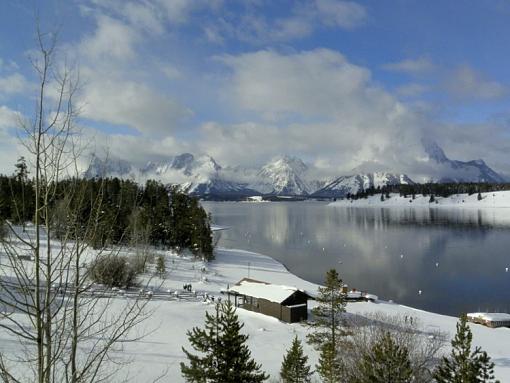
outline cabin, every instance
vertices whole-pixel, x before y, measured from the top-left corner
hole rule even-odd
[[[284,322],[293,323],[307,320],[308,316],[308,311],[307,300],[313,298],[304,291],[293,287],[272,284],[248,278],[243,279],[225,291],[227,293],[229,301],[233,299],[235,307],[238,307],[266,315],[274,317]]]
[[[467,316],[468,321],[475,323],[484,325],[491,328],[504,327],[510,327],[510,314],[506,313],[468,313]]]

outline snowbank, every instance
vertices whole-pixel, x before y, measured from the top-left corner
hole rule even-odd
[[[409,207],[452,208],[510,208],[510,191],[500,191],[496,192],[482,193],[482,199],[478,201],[478,193],[470,195],[466,194],[456,194],[446,198],[440,197],[435,197],[435,202],[430,203],[430,196],[416,195],[413,201],[411,194],[405,198],[396,193],[391,193],[389,198],[385,198],[382,202],[380,194],[356,200],[349,200],[345,199],[336,201],[329,204],[330,206],[341,207]]]

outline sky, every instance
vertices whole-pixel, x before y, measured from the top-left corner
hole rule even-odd
[[[278,155],[298,156],[323,175],[349,174],[353,169],[384,170],[413,173],[424,154],[420,142],[423,137],[437,141],[451,158],[466,160],[482,158],[499,173],[510,176],[510,82],[508,38],[510,31],[510,3],[505,0],[298,0],[294,1],[278,0],[1,0],[0,5],[0,172],[11,174],[16,157],[24,153],[16,130],[20,120],[34,115],[37,79],[30,61],[36,45],[36,18],[43,32],[58,32],[58,67],[69,62],[79,75],[80,86],[74,100],[81,113],[76,122],[88,140],[87,152],[103,153],[138,164],[161,160],[185,152],[211,155],[220,165],[258,167]]]

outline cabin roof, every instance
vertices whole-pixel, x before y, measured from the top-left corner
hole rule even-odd
[[[510,314],[506,313],[470,313],[466,315],[470,318],[475,318],[488,321],[495,322],[510,322]]]
[[[297,292],[300,292],[307,295],[304,291],[300,290],[295,287],[280,285],[276,285],[247,278],[244,278],[236,284],[229,288],[228,292],[236,293],[242,295],[263,299],[280,304]]]

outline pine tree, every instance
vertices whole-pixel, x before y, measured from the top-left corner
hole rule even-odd
[[[482,196],[480,192],[479,191],[477,198],[478,201],[482,200]]]
[[[325,287],[319,287],[319,292],[316,300],[318,304],[312,311],[315,320],[309,324],[314,331],[307,338],[309,343],[315,347],[321,353],[321,357],[317,366],[317,370],[325,382],[333,382],[338,381],[340,364],[338,360],[339,353],[340,337],[346,334],[342,327],[342,315],[345,311],[345,294],[343,291],[343,283],[335,269],[331,269],[326,273]]]
[[[216,304],[216,315],[206,314],[206,320],[205,329],[195,328],[187,333],[189,341],[195,350],[201,353],[201,355],[194,355],[182,348],[190,362],[189,366],[181,362],[181,372],[187,382],[214,383],[258,383],[267,380],[268,376],[260,370],[261,366],[251,358],[251,353],[246,344],[248,337],[240,332],[245,325],[240,323],[235,312],[235,307],[229,302]]]
[[[325,383],[336,383],[341,381],[341,376],[342,366],[337,349],[332,342],[328,342],[323,344],[320,348],[320,352],[319,361],[316,367],[317,371]]]
[[[359,373],[359,378],[355,380],[355,383],[407,383],[412,382],[413,376],[413,372],[407,348],[396,343],[389,332],[385,332],[380,340],[375,343],[371,352],[364,355],[358,365]]]
[[[302,345],[296,335],[291,346],[283,360],[280,373],[283,383],[310,383],[312,373],[308,364],[308,357],[304,354]]]
[[[483,382],[487,383],[494,382],[493,370],[494,366],[486,352],[482,351],[480,347],[476,347],[474,351],[471,351],[472,334],[467,322],[467,316],[462,314],[456,327],[457,329],[456,334],[452,342],[452,351],[450,357],[444,357],[433,375],[438,383],[474,383]]]

